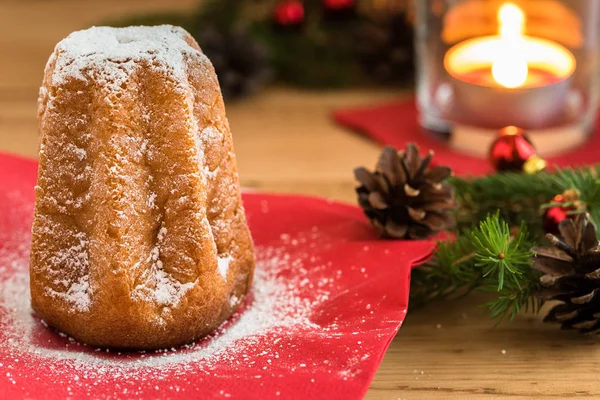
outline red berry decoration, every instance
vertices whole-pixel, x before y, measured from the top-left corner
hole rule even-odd
[[[279,26],[286,27],[297,27],[301,26],[304,22],[305,18],[305,11],[304,6],[301,1],[293,0],[288,0],[280,3],[276,8],[274,13],[274,17],[275,21]]]
[[[568,209],[560,205],[556,205],[548,208],[545,212],[543,218],[543,224],[545,232],[557,235],[559,232],[558,227],[561,221],[565,220],[568,216],[567,213]],[[553,203],[564,203],[564,198],[561,194],[554,196]]]
[[[574,219],[577,215],[585,210],[585,206],[579,200],[579,192],[572,189],[567,189],[561,194],[556,195],[544,213],[543,222],[544,232],[559,235],[559,224],[564,220],[568,218]],[[579,211],[576,213],[573,211]]]
[[[546,166],[546,162],[537,155],[536,150],[532,143],[527,136],[525,131],[514,126],[507,126],[499,131],[499,136],[492,144],[489,154],[490,161],[496,170],[500,172],[505,171],[519,171],[532,174],[543,170]]]
[[[323,4],[326,9],[329,10],[339,11],[344,10],[353,9],[355,6],[355,0],[323,0]]]

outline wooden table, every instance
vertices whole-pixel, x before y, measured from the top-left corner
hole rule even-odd
[[[478,306],[484,299],[472,296],[461,300],[438,303],[409,314],[401,332],[392,344],[371,387],[366,399],[484,399],[507,398],[516,399],[537,397],[560,398],[574,397],[591,399],[600,398],[600,351],[597,339],[559,331],[556,327],[542,324],[539,317],[521,315],[511,324],[505,324],[496,329]],[[329,116],[333,107],[372,103],[399,96],[398,93],[379,91],[309,92],[278,88],[272,88],[246,101],[228,105],[227,112],[233,130],[242,184],[265,191],[314,194],[354,202],[352,169],[357,165],[374,165],[379,150],[377,146],[334,125]],[[102,1],[60,0],[0,0],[0,150],[35,157],[37,150],[36,98],[45,63],[55,44],[70,32],[119,15],[142,10],[191,9],[196,0],[169,1],[165,0],[106,0]]]

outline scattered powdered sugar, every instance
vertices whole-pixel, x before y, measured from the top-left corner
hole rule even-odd
[[[156,193],[151,193],[148,198],[146,203],[149,208],[154,208],[155,204],[155,201],[157,197]]]
[[[167,234],[167,228],[163,225],[159,230],[157,234],[156,244],[152,249],[146,262],[151,262],[150,271],[150,277],[148,281],[135,287],[132,293],[133,297],[142,301],[151,301],[163,306],[169,307],[178,305],[181,300],[188,291],[194,288],[196,282],[181,283],[168,274],[164,269],[164,265],[160,257],[160,249],[164,241]]]
[[[76,282],[71,285],[68,290],[65,294],[65,298],[78,310],[83,311],[88,310],[90,305],[90,294],[89,275],[84,275]]]
[[[85,271],[83,275],[76,281],[71,283],[69,287],[64,291],[56,291],[47,286],[46,290],[50,295],[62,299],[71,305],[78,311],[87,311],[90,306],[89,264],[88,255],[88,242],[87,235],[83,232],[78,232],[74,238],[79,242],[54,256],[50,262],[54,265],[65,265],[69,270],[78,271]],[[55,283],[60,284],[65,282],[58,281]]]
[[[229,255],[227,256],[219,256],[218,259],[218,270],[223,279],[226,279],[229,269],[230,264],[233,260],[233,258]]]
[[[0,231],[0,383],[13,387],[24,397],[36,398],[36,393],[29,390],[34,386],[54,389],[57,398],[97,397],[100,392],[111,398],[130,397],[174,397],[180,392],[187,392],[189,398],[199,398],[222,389],[221,398],[233,393],[228,389],[245,379],[240,385],[252,387],[250,379],[262,386],[262,382],[281,382],[290,374],[301,374],[311,386],[321,373],[338,380],[351,381],[363,378],[364,364],[370,360],[363,343],[364,338],[384,335],[373,330],[357,328],[366,320],[349,319],[338,310],[340,296],[352,297],[329,261],[323,261],[312,245],[319,242],[319,233],[315,230],[303,234],[283,235],[280,241],[256,248],[257,264],[252,290],[245,299],[230,297],[230,304],[243,303],[238,312],[208,337],[188,346],[155,352],[121,353],[88,347],[63,334],[55,332],[33,314],[30,305],[28,268],[31,215],[31,204],[15,217],[9,215],[8,226],[17,228]],[[356,335],[352,345],[334,346],[344,335],[343,327],[350,323]],[[72,293],[85,293],[86,281],[78,281]],[[168,234],[166,228],[158,230],[157,241],[162,241]],[[274,394],[285,396],[284,386],[272,388]],[[160,250],[154,263],[159,267]],[[314,346],[319,343],[328,344],[320,348]],[[172,296],[168,289],[164,296]]]
[[[250,361],[247,355],[268,335],[279,336],[272,343],[268,357],[279,358],[277,346],[284,346],[280,339],[288,336],[291,328],[298,331],[321,329],[310,320],[313,310],[329,298],[329,292],[320,288],[309,298],[299,295],[298,279],[280,276],[282,270],[290,268],[290,257],[282,248],[257,248],[257,263],[252,291],[239,311],[210,337],[183,348],[154,353],[107,353],[90,348],[62,335],[57,336],[41,321],[34,316],[30,307],[29,284],[26,259],[16,260],[16,269],[0,288],[0,326],[4,325],[4,341],[0,345],[0,354],[9,351],[15,359],[31,357],[38,363],[48,363],[55,366],[65,366],[86,376],[95,378],[143,375],[158,378],[174,373],[187,371],[191,367],[210,370],[221,362],[245,364]],[[0,279],[8,271],[0,266]],[[240,300],[232,297],[231,302],[236,303]],[[6,310],[6,315],[2,315],[2,310]],[[69,382],[73,385],[73,376]]]
[[[162,269],[158,269],[155,273],[156,286],[153,292],[154,301],[159,305],[168,307],[177,305],[185,293],[192,289],[195,286],[195,282],[190,282],[183,284],[175,280],[171,277]]]

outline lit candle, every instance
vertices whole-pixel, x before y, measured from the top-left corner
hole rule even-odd
[[[497,35],[472,38],[459,43],[450,49],[445,55],[444,64],[446,70],[453,79],[454,97],[462,122],[473,123],[491,128],[500,128],[507,125],[515,125],[527,128],[542,128],[550,124],[554,124],[563,116],[566,105],[570,78],[574,73],[576,65],[575,57],[568,49],[553,41],[524,35],[526,19],[522,9],[511,3],[505,3],[498,10],[498,31]]]

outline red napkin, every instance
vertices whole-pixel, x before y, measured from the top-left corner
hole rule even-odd
[[[82,399],[87,398],[267,399],[362,399],[387,348],[403,321],[407,308],[410,267],[429,258],[434,247],[434,242],[377,241],[367,220],[358,208],[317,198],[255,194],[244,194],[244,200],[257,251],[257,273],[252,293],[240,312],[229,321],[221,332],[194,345],[162,353],[108,353],[90,348],[54,333],[30,313],[27,295],[27,264],[37,163],[0,154],[0,398]],[[269,310],[280,308],[294,317],[274,322]],[[269,329],[249,329],[267,324]]]
[[[334,112],[334,118],[340,124],[357,131],[385,145],[391,145],[397,148],[404,148],[407,142],[416,142],[424,151],[432,148],[435,152],[435,164],[451,166],[457,175],[466,175],[479,176],[494,172],[487,159],[470,156],[458,152],[450,148],[441,140],[437,140],[432,136],[423,131],[417,120],[418,113],[413,99],[409,100],[397,101],[381,105],[357,108],[338,110]],[[566,166],[572,166],[596,163],[600,161],[600,134],[595,132],[586,144],[563,154],[547,159],[549,165]]]

